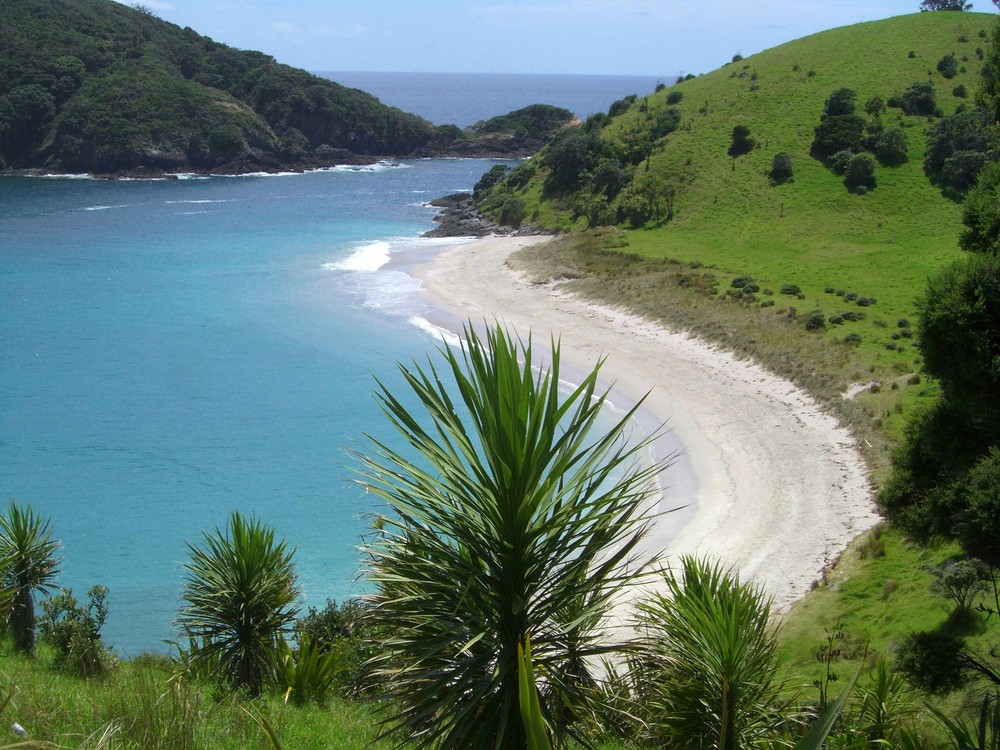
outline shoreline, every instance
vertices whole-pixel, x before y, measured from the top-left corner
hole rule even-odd
[[[621,310],[583,300],[547,285],[531,284],[504,264],[511,252],[549,237],[486,237],[440,250],[431,260],[408,270],[422,284],[421,295],[439,310],[429,321],[453,332],[465,321],[501,320],[519,334],[559,338],[564,367],[584,374],[603,356],[607,357],[600,375],[603,388],[612,387],[612,401],[633,403],[646,394],[643,430],[662,424],[684,448],[683,458],[695,478],[694,486],[679,486],[656,500],[660,513],[679,503],[691,503],[693,512],[661,516],[651,525],[642,553],[663,553],[662,564],[674,565],[682,554],[708,555],[736,568],[742,577],[762,585],[781,611],[805,595],[824,569],[861,533],[878,522],[866,469],[849,432],[801,389],[730,353]],[[660,482],[672,484],[669,467]]]

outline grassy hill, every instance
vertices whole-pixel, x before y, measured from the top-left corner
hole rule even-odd
[[[931,82],[941,116],[975,106],[982,55],[988,50],[996,15],[965,13],[920,13],[823,32],[768,50],[636,100],[605,124],[590,123],[611,153],[641,153],[628,167],[630,184],[656,177],[675,191],[672,217],[593,228],[588,202],[599,196],[589,174],[572,190],[553,190],[547,156],[559,141],[495,189],[484,205],[507,190],[523,202],[523,214],[531,223],[569,231],[556,245],[521,253],[513,261],[539,281],[554,282],[596,299],[620,304],[753,357],[809,389],[852,426],[879,482],[909,414],[936,396],[936,385],[922,374],[920,351],[915,347],[916,301],[931,274],[962,255],[957,240],[962,227],[960,198],[933,184],[923,169],[928,130],[939,117],[909,115],[891,106],[880,117],[885,128],[901,127],[910,144],[906,163],[876,168],[876,186],[863,194],[848,191],[843,178],[810,152],[827,97],[845,86],[856,93],[857,113],[869,120],[864,105],[871,98],[898,99],[913,82]],[[827,631],[845,633],[838,670],[843,678],[880,653],[891,653],[906,633],[916,629],[947,631],[955,625],[946,604],[927,590],[932,580],[927,568],[959,554],[955,545],[927,548],[909,545],[898,532],[881,529],[854,544],[838,565],[783,621],[783,650],[795,685],[808,685],[824,671],[815,654]],[[675,131],[653,140],[644,154],[641,141],[671,106],[682,115]],[[961,634],[986,651],[996,643],[997,625],[977,620]],[[774,155],[790,153],[795,179],[776,186],[769,177]],[[747,127],[757,146],[741,156],[729,156],[735,126]],[[617,221],[629,187],[610,201],[604,217]],[[936,69],[946,55],[954,55],[959,71],[949,80]],[[759,291],[742,295],[731,283],[742,276],[751,276]],[[815,309],[822,311],[816,331],[805,328]],[[959,697],[942,704],[957,709]],[[876,302],[859,307],[861,296]]]
[[[612,253],[598,262],[593,254],[562,251],[556,274],[584,293],[616,301],[754,356],[832,403],[853,383],[875,380],[901,388],[900,393],[865,394],[846,416],[864,436],[897,438],[905,410],[927,393],[926,385],[908,389],[921,361],[911,342],[914,302],[929,275],[960,254],[961,205],[932,183],[923,170],[927,130],[936,117],[908,115],[890,105],[880,117],[883,128],[901,127],[910,144],[906,163],[876,168],[877,185],[862,196],[846,189],[843,178],[809,153],[828,96],[844,86],[856,92],[857,113],[866,118],[864,104],[876,96],[890,103],[915,82],[932,82],[941,115],[974,106],[981,63],[996,16],[984,13],[921,13],[831,30],[779,46],[637,99],[596,133],[613,153],[640,153],[626,168],[632,185],[654,176],[674,190],[672,218],[649,221],[622,234],[608,229],[597,230]],[[512,191],[524,204],[523,214],[533,224],[564,230],[586,230],[589,221],[579,204],[595,192],[585,181],[581,190],[553,191],[544,151],[493,192]],[[790,153],[795,176],[789,183],[774,185],[768,175],[774,155]],[[738,157],[728,155],[735,125],[747,127],[757,147]],[[671,106],[680,112],[675,131],[649,141],[650,129]],[[755,294],[731,297],[733,278],[750,275],[760,288]],[[609,202],[603,223],[619,221],[628,186]],[[950,80],[937,71],[938,61],[953,53],[960,69]],[[803,326],[813,310],[822,310],[823,327],[805,336]],[[542,278],[553,275],[553,264],[536,258],[529,266]],[[850,295],[877,300],[862,308]],[[886,460],[884,449],[871,457],[876,465]]]

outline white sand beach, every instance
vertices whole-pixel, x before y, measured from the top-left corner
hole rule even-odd
[[[611,307],[596,305],[546,286],[530,284],[504,264],[513,250],[548,238],[491,237],[443,250],[428,264],[412,269],[430,302],[463,320],[501,320],[523,336],[530,330],[539,344],[547,344],[550,334],[560,338],[563,364],[587,372],[605,355],[602,380],[613,387],[612,395],[633,402],[649,392],[644,406],[680,440],[685,454],[683,460],[694,480],[663,494],[660,510],[691,503],[693,511],[662,516],[647,539],[650,550],[664,551],[666,563],[675,564],[680,554],[695,553],[716,557],[765,587],[780,609],[802,597],[828,564],[858,535],[878,521],[865,468],[849,433],[800,389],[754,365],[719,349]]]

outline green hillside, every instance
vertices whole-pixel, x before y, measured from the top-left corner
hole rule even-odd
[[[488,134],[463,131],[454,126],[437,127],[417,116],[385,105],[369,94],[276,62],[264,53],[234,49],[160,19],[141,6],[130,7],[108,0],[0,0],[0,168],[106,173],[145,170],[238,171],[297,168],[366,161],[381,156],[516,153],[537,149],[574,118],[567,110],[547,107],[521,112],[506,131],[499,124]]]
[[[890,105],[880,117],[882,129],[901,128],[909,142],[908,159],[899,166],[877,166],[875,187],[860,195],[847,189],[844,179],[809,152],[827,97],[845,87],[855,92],[857,113],[866,120],[865,103],[877,96],[892,104],[913,82],[931,82],[941,115],[975,106],[981,63],[996,16],[986,13],[921,13],[831,30],[782,45],[611,109],[628,108],[605,124],[595,117],[582,129],[601,139],[608,153],[620,154],[626,185],[609,201],[607,161],[585,165],[571,189],[554,189],[548,155],[560,146],[559,139],[500,185],[483,203],[487,210],[511,193],[524,204],[521,214],[534,225],[583,231],[590,224],[615,224],[629,231],[612,239],[615,272],[606,262],[562,256],[558,262],[582,264],[569,273],[580,292],[620,302],[749,353],[823,397],[834,399],[854,381],[901,379],[920,368],[910,326],[899,326],[914,318],[914,301],[931,273],[960,254],[961,206],[923,173],[927,130],[937,117],[910,115]],[[874,421],[886,421],[890,434],[898,434],[901,393],[889,398],[864,398],[856,426],[863,435]],[[659,193],[654,217],[634,229],[624,206],[649,183]],[[775,186],[769,176],[774,156],[783,152],[791,155],[794,179]],[[728,154],[736,125],[746,127],[757,147],[735,158]],[[754,294],[733,296],[732,280],[750,275],[759,288]],[[938,61],[953,53],[959,69],[950,80],[937,71]],[[813,310],[821,310],[823,326],[807,336],[798,335]],[[739,310],[716,304],[717,300],[739,301]],[[666,122],[675,121],[676,129],[658,138]],[[876,302],[860,309],[851,295]],[[546,276],[546,263],[533,263],[534,272]],[[673,215],[667,215],[671,190]]]

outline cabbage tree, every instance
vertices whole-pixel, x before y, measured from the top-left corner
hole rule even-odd
[[[602,630],[602,619],[644,568],[639,549],[656,496],[655,477],[666,464],[643,463],[649,440],[629,440],[634,408],[603,429],[600,422],[608,394],[598,391],[598,366],[567,394],[560,390],[560,346],[554,341],[549,366],[538,370],[531,340],[520,340],[496,324],[481,337],[466,326],[464,348],[443,350],[443,365],[399,367],[418,404],[414,408],[380,381],[376,396],[386,416],[408,445],[404,451],[372,438],[372,451],[359,454],[361,483],[387,504],[367,545],[367,576],[377,587],[373,614],[391,628],[375,665],[395,709],[384,725],[385,734],[423,746],[475,748],[526,747],[526,739],[519,709],[519,646],[530,639],[534,671],[543,690],[541,709],[547,724],[561,736],[594,707],[590,663],[617,648]]]

